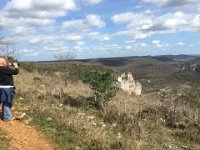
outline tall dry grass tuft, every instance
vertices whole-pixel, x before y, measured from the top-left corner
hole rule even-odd
[[[173,98],[177,94],[171,95],[173,99],[167,99],[163,100],[157,93],[145,94],[138,96],[130,96],[120,91],[113,99],[114,100],[110,101],[105,109],[104,116],[105,120],[109,122],[115,122],[117,128],[121,135],[121,141],[123,149],[156,149],[163,149],[163,145],[166,143],[170,143],[175,148],[179,149],[181,144],[187,139],[189,140],[188,145],[194,142],[195,144],[199,145],[199,139],[200,139],[198,130],[200,126],[199,117],[200,117],[199,108],[191,103],[186,101],[179,97]]]
[[[158,117],[156,113],[156,109],[161,106],[161,102],[159,100],[155,95],[156,94],[150,94],[138,96],[131,96],[126,94],[122,92],[119,92],[113,99],[113,100],[109,102],[105,110],[104,116],[107,121],[111,122],[115,122],[117,127],[119,131],[122,135],[121,140],[123,149],[141,149],[144,145],[148,145],[149,137],[153,134],[151,133],[154,129],[156,132],[160,126],[161,123],[156,121]],[[149,114],[154,114],[150,117]]]
[[[37,72],[32,72],[32,73],[21,70],[20,73],[20,75],[16,77],[16,82],[17,90],[20,94],[21,91],[26,93],[34,91],[39,91],[39,93],[54,95],[59,95],[66,94],[76,98],[80,96],[80,95],[83,96],[87,97],[91,96],[93,92],[89,87],[88,85],[84,84],[80,81],[75,82],[67,81],[66,83],[66,81],[63,74],[61,73],[55,72],[57,73],[49,75],[47,74],[41,74]]]

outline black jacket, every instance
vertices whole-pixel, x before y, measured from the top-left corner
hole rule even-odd
[[[4,67],[0,66],[0,85],[10,85],[14,86],[13,79],[12,75],[17,75],[19,73],[19,69],[18,68],[12,69],[8,67]]]

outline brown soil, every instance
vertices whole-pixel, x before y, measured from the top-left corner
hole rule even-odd
[[[16,120],[8,122],[3,122],[5,121],[0,120],[0,128],[2,128],[8,135],[11,141],[10,142],[10,150],[53,150],[53,145],[49,144],[44,138],[43,139],[41,133],[38,133],[34,128],[24,124],[19,121]]]

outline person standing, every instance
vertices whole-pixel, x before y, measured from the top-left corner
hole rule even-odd
[[[17,75],[19,73],[18,64],[16,62],[11,64],[12,63],[7,63],[5,59],[4,58],[0,58],[0,99],[2,102],[2,119],[5,121],[9,121],[14,120],[14,118],[12,114],[11,108],[13,104],[14,88],[13,75]]]

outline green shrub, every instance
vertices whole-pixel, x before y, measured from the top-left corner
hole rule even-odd
[[[106,71],[108,72],[102,72],[98,70],[92,70],[88,72],[87,72],[84,77],[83,82],[86,83],[90,84],[91,88],[95,91],[94,98],[94,104],[98,107],[102,107],[105,103],[107,101],[114,96],[115,96],[116,92],[116,87],[115,89],[114,83],[116,82],[115,75],[113,73]]]
[[[22,68],[29,72],[33,72],[38,69],[34,63],[20,63],[20,68]]]
[[[43,63],[45,64],[39,63],[22,63],[22,68],[30,72],[36,70],[40,73],[45,73],[50,74],[56,72],[56,71],[65,73],[65,77],[64,81],[71,80],[75,82],[79,80],[83,81],[85,83],[89,84],[92,90],[93,88],[94,92],[94,96],[86,99],[84,101],[84,105],[89,104],[87,105],[92,105],[97,108],[99,108],[104,105],[106,101],[107,101],[111,98],[116,94],[116,89],[114,85],[116,81],[116,75],[114,71],[110,69],[105,68],[101,66],[93,65],[83,65],[79,64],[63,63]]]
[[[91,105],[97,108],[101,108],[106,102],[116,94],[116,90],[117,90],[114,84],[115,84],[116,80],[116,75],[114,71],[110,69],[105,68],[101,66],[91,65],[87,65],[73,64],[67,69],[69,69],[66,78],[74,81],[81,80],[85,83],[90,85],[91,89],[95,90],[94,91],[94,96],[89,98],[85,99],[85,104],[89,104],[91,107]]]

